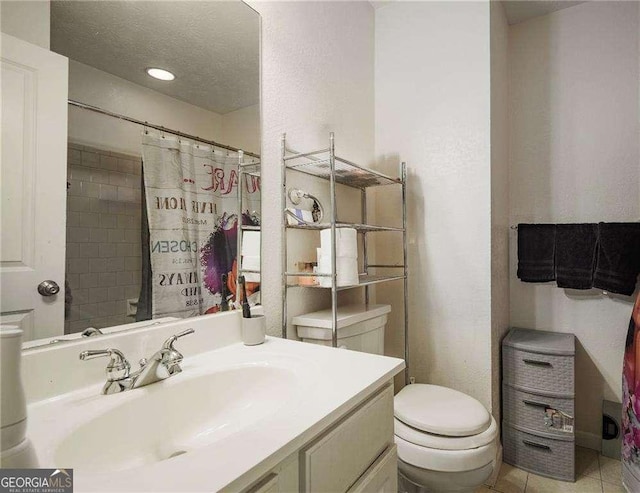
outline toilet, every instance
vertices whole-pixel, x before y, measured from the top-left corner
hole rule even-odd
[[[413,384],[404,387],[394,398],[394,431],[398,454],[398,468],[400,479],[399,490],[414,493],[426,491],[443,492],[460,492],[473,491],[484,483],[493,473],[498,446],[497,442],[498,428],[495,420],[479,401],[459,391],[436,385]]]
[[[483,484],[493,473],[498,449],[498,427],[495,420],[479,401],[461,392],[441,386],[424,384],[412,384],[404,387],[394,398],[394,431],[398,457],[399,491],[409,493],[438,492],[471,492]],[[339,308],[338,319],[338,347],[378,354],[384,354],[384,332],[390,305],[351,305]],[[305,342],[327,345],[331,345],[331,323],[332,311],[328,309],[295,317],[292,321],[296,327],[298,336]]]

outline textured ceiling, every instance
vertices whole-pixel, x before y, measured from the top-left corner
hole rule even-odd
[[[55,0],[51,2],[51,49],[72,59],[181,100],[221,114],[259,103],[259,14],[240,1],[80,1]],[[144,73],[147,66],[164,68],[176,74],[176,80],[169,82],[156,81]]]
[[[559,1],[553,0],[545,0],[541,1],[535,0],[508,0],[502,2],[504,6],[507,19],[509,24],[514,24],[547,14],[579,4],[584,3],[584,1],[573,1],[563,0]]]

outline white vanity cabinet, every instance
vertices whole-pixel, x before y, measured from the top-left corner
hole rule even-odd
[[[342,415],[337,417],[323,430],[305,443],[277,466],[244,489],[247,493],[310,492],[374,492],[389,493],[397,491],[397,458],[396,447],[393,440],[393,384],[391,382],[365,396],[354,406]],[[230,486],[229,491],[241,489]]]

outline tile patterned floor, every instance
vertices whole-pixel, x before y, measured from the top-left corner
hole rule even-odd
[[[605,457],[590,449],[576,447],[576,483],[557,481],[524,471],[503,463],[496,483],[492,488],[482,487],[475,493],[600,493],[625,493],[621,481],[621,465],[620,461]]]

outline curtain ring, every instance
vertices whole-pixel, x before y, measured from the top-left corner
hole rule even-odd
[[[145,125],[143,127],[145,135],[148,135],[148,129],[146,125],[149,123],[146,121],[145,120]]]
[[[164,127],[162,125],[161,128],[161,136],[163,140],[165,137],[164,131]]]

